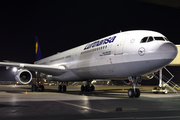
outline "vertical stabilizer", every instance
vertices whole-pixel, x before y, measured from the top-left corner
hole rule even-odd
[[[38,39],[37,35],[36,37],[35,35],[35,49],[36,57],[36,61],[40,60],[41,58],[42,60],[42,57],[39,44]]]

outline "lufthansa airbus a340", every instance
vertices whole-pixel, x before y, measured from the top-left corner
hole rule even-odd
[[[171,62],[176,56],[178,51],[175,45],[171,42],[163,35],[157,32],[144,30],[134,30],[130,31],[122,32],[108,36],[66,51],[42,59],[37,37],[36,38],[36,53],[37,61],[33,64],[22,63],[8,62],[0,62],[0,66],[14,67],[19,68],[15,75],[16,80],[23,84],[28,84],[32,79],[32,75],[29,70],[36,72],[37,77],[36,84],[32,85],[32,91],[39,90],[44,92],[44,86],[39,84],[39,78],[46,80],[52,80],[61,81],[61,84],[59,84],[59,91],[66,91],[66,82],[71,81],[87,81],[87,84],[81,86],[81,91],[94,91],[95,87],[88,82],[94,79],[106,79],[127,80],[132,84],[132,88],[128,90],[128,97],[140,97],[140,90],[136,88],[137,84],[142,80],[141,76],[150,74],[165,66]]]

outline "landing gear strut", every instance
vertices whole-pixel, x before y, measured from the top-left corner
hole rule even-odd
[[[136,77],[130,77],[128,78],[129,80],[132,84],[132,88],[128,90],[128,96],[131,98],[135,97],[139,97],[140,95],[140,90],[136,88],[138,81],[142,78],[138,76]]]
[[[39,76],[39,74],[40,73],[36,72],[36,79],[34,84],[32,84],[31,91],[34,92],[35,91],[44,92],[44,88],[43,81]]]
[[[81,92],[93,92],[95,89],[94,85],[91,85],[90,81],[87,81],[86,85],[84,86],[83,84],[81,87]]]

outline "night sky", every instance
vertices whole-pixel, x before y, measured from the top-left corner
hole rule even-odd
[[[122,31],[133,30],[151,30],[159,32],[163,34],[171,41],[176,44],[180,44],[180,9],[152,4],[138,1],[139,0],[119,0],[115,1],[111,0],[107,1],[103,0],[94,1],[76,0],[69,1],[65,0],[47,1],[42,0],[36,1],[31,0],[30,2],[24,1],[13,1],[1,2],[0,7],[0,61],[7,60],[28,63],[33,63],[35,60],[35,36],[38,36],[39,41],[43,58],[69,49],[115,33],[118,33],[121,29]],[[1,72],[0,80],[14,80],[14,76],[11,75],[10,71],[6,71],[4,67],[0,68]],[[180,73],[180,68],[176,66],[176,72],[179,71]]]

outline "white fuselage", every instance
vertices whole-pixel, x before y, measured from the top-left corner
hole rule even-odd
[[[177,50],[176,46],[165,38],[165,36],[157,32],[140,30],[142,31],[130,31],[118,33],[89,43],[54,55],[35,62],[35,64],[41,64],[55,66],[64,66],[68,71],[63,74],[59,76],[53,76],[48,78],[64,81],[71,81],[86,80],[97,79],[126,78],[130,76],[137,76],[152,72],[168,64],[175,58],[177,54]],[[147,37],[147,41],[141,41],[142,39]],[[164,40],[160,40],[161,37]]]

